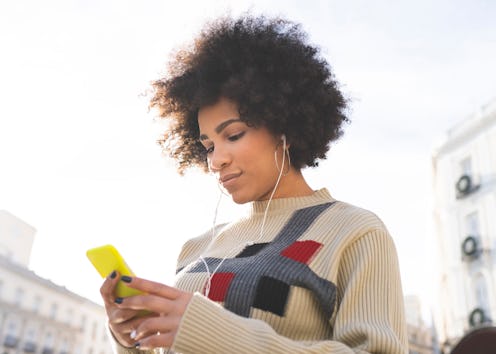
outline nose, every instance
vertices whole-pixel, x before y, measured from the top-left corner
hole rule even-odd
[[[232,159],[230,154],[229,151],[218,146],[217,145],[210,155],[208,159],[208,164],[210,171],[214,172],[218,172],[222,170],[224,168],[229,165]]]

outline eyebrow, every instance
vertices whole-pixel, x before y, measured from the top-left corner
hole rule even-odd
[[[239,118],[231,118],[221,123],[215,128],[215,132],[218,134],[222,132],[225,128],[231,124],[243,121]],[[199,140],[204,140],[208,139],[208,136],[205,134],[201,134],[199,138]]]

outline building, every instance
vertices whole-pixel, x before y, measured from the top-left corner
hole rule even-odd
[[[28,353],[39,354],[107,354],[111,352],[111,348],[108,338],[106,326],[106,318],[103,307],[37,275],[32,271],[28,269],[29,257],[36,230],[13,215],[5,211],[0,212],[0,354]]]
[[[405,311],[407,326],[407,330],[409,346],[409,354],[431,354],[438,353],[436,334],[434,328],[426,324],[423,318],[422,313],[421,303],[418,296],[411,295],[409,296],[405,296]]]
[[[496,99],[448,132],[446,139],[433,155],[434,218],[436,235],[438,243],[439,289],[438,310],[435,314],[438,332],[442,346],[446,352],[466,333],[475,328],[491,324],[496,317],[496,149]]]
[[[31,226],[6,211],[0,210],[0,255],[1,255],[15,263],[19,263],[27,267],[29,263],[30,256],[36,230]]]

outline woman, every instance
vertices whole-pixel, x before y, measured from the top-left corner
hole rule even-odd
[[[299,26],[283,20],[246,16],[238,19],[223,18],[207,26],[191,46],[177,52],[170,64],[168,77],[155,83],[151,106],[172,123],[161,142],[168,154],[178,162],[178,169],[181,174],[189,167],[198,166],[215,174],[221,186],[237,204],[251,203],[247,214],[231,224],[219,225],[185,244],[179,257],[177,279],[173,287],[139,278],[119,277],[115,271],[105,281],[101,289],[117,353],[143,353],[157,347],[166,347],[177,353],[408,353],[401,285],[396,251],[393,242],[384,225],[373,213],[334,199],[325,188],[315,191],[306,183],[301,168],[316,166],[326,155],[330,143],[342,136],[342,126],[346,121],[346,103],[326,61],[320,57],[318,49],[306,43],[306,38]],[[120,281],[147,294],[123,299],[114,297],[113,288]]]

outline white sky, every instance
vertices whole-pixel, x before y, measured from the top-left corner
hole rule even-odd
[[[496,97],[496,3],[490,0],[344,1],[291,0],[267,1],[179,1],[18,0],[0,2],[0,208],[9,211],[38,229],[32,255],[31,268],[38,274],[98,302],[100,280],[85,257],[85,249],[110,242],[119,249],[137,274],[156,280],[171,282],[175,269],[175,259],[183,242],[211,226],[219,192],[212,178],[194,173],[180,179],[170,163],[163,158],[155,141],[160,131],[147,107],[146,91],[150,81],[160,77],[171,49],[192,38],[205,19],[230,11],[234,14],[250,9],[254,13],[279,14],[302,24],[312,42],[321,46],[346,94],[352,98],[351,125],[347,126],[345,135],[319,169],[304,171],[313,188],[327,187],[336,198],[367,208],[377,213],[387,224],[397,244],[405,294],[417,294],[429,305],[433,305],[435,245],[431,227],[431,156],[433,149],[448,129]],[[218,222],[234,217],[238,208],[224,197],[219,213]]]

